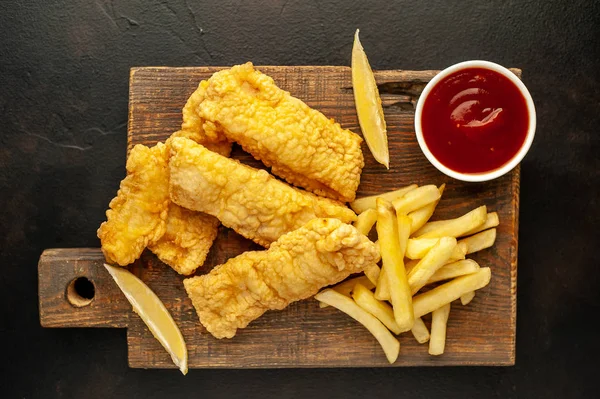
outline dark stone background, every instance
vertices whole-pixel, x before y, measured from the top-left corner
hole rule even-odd
[[[88,0],[5,1],[0,2],[0,266],[0,396],[8,398],[211,397],[457,397],[596,397],[600,338],[594,322],[600,311],[599,203],[600,5],[593,1],[342,1],[214,1],[211,5],[196,1],[133,1]],[[95,232],[124,174],[129,67],[136,66],[230,65],[252,59],[257,65],[349,64],[353,32],[357,26],[374,68],[433,69],[470,59],[485,59],[520,68],[538,108],[538,129],[533,148],[522,164],[517,351],[515,368],[438,368],[318,370],[196,370],[184,378],[175,371],[128,369],[125,331],[104,329],[41,329],[38,317],[36,263],[43,248],[99,246]]]

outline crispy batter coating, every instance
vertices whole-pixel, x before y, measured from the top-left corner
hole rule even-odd
[[[204,99],[205,92],[208,85],[208,81],[201,81],[198,87],[188,99],[182,111],[183,121],[181,129],[170,137],[185,137],[190,139],[205,146],[210,150],[225,156],[229,156],[231,149],[231,143],[229,143],[220,128],[200,117],[198,113],[198,106]],[[211,127],[206,132],[203,126],[204,123]]]
[[[136,145],[132,150],[126,164],[127,176],[122,180],[116,197],[112,200],[106,213],[107,221],[102,223],[98,231],[102,250],[107,260],[123,266],[130,264],[139,257],[144,249],[150,242],[160,239],[166,229],[166,221],[169,203],[168,188],[168,149],[164,144],[160,143],[151,148],[141,145]]]
[[[206,214],[185,209],[173,203],[170,203],[168,212],[166,230],[164,234],[157,242],[148,244],[148,248],[154,253],[165,263],[169,265],[181,275],[192,275],[198,267],[203,265],[211,246],[217,235],[219,221],[215,218]]]
[[[201,322],[215,338],[233,338],[238,328],[243,328],[268,310],[285,308],[292,302],[307,298],[317,293],[320,288],[339,282],[351,274],[359,272],[368,265],[376,263],[379,259],[379,248],[350,225],[345,224],[337,219],[314,219],[303,227],[284,235],[266,251],[247,252],[229,260],[225,264],[218,266],[208,274],[184,280],[184,286],[199,316]]]
[[[218,222],[216,218],[202,213],[186,210],[171,202],[169,198],[169,172],[168,168],[169,144],[160,143],[150,148],[138,144],[132,149],[127,162],[127,176],[121,183],[121,188],[110,204],[110,208],[107,212],[107,221],[102,224],[98,231],[102,249],[108,261],[123,266],[130,264],[140,256],[146,246],[163,261],[179,273],[185,275],[193,274],[198,267],[202,266],[217,234]]]
[[[226,226],[261,245],[267,247],[282,235],[298,228],[316,217],[331,217],[338,218],[344,222],[350,222],[356,219],[354,212],[336,201],[318,196],[292,187],[276,179],[263,170],[258,170],[217,154],[186,138],[175,138],[171,140],[170,178],[170,190],[171,200],[184,208],[207,213],[216,217]]]
[[[245,150],[271,168],[272,173],[317,194],[346,202],[354,200],[364,162],[363,155],[360,147],[362,140],[358,135],[346,129],[283,90],[277,87],[272,78],[254,69],[251,62],[215,73],[207,82],[200,85],[198,97],[203,97],[196,108],[198,118],[193,121],[202,125],[203,133],[210,137],[218,137],[223,134],[231,141],[239,143]],[[197,104],[193,100],[189,106]]]

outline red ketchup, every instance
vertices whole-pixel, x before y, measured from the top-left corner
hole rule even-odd
[[[445,166],[459,173],[473,174],[489,172],[502,167],[516,155],[525,142],[529,124],[529,116],[525,98],[513,82],[501,74],[492,70],[480,68],[466,68],[446,77],[435,85],[427,97],[422,108],[421,127],[425,143],[435,158]]]

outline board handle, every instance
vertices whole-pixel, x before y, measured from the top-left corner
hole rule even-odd
[[[38,286],[40,322],[43,327],[95,327],[126,328],[132,313],[131,306],[103,266],[104,257],[99,248],[66,248],[62,249],[48,249],[43,252],[38,263]]]

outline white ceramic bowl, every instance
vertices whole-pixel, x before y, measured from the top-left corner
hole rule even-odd
[[[530,148],[534,138],[536,127],[536,113],[534,104],[531,96],[527,88],[518,77],[505,67],[492,62],[477,60],[460,62],[445,69],[435,76],[425,87],[417,102],[414,121],[416,136],[421,149],[429,161],[441,172],[453,178],[464,181],[471,182],[479,182],[491,180],[499,177],[511,171],[524,157]],[[529,124],[525,140],[521,148],[511,160],[499,168],[488,172],[473,174],[461,173],[453,170],[447,167],[437,160],[428,148],[423,136],[421,121],[422,112],[424,103],[432,89],[443,79],[456,72],[467,68],[480,68],[492,70],[504,76],[514,83],[525,99],[529,117]]]

